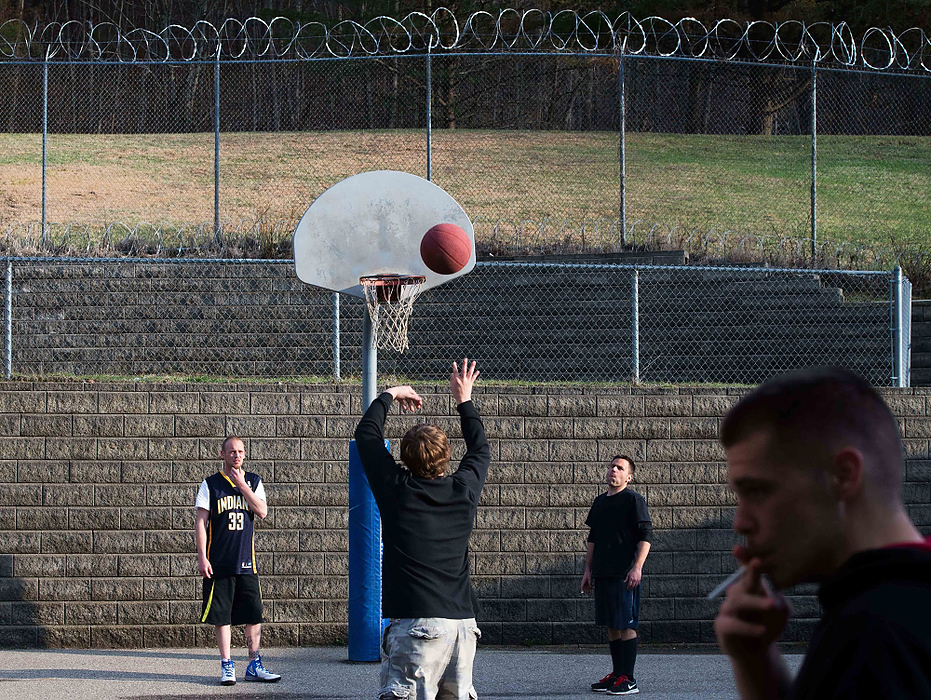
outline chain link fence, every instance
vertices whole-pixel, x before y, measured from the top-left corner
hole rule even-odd
[[[290,258],[290,233],[309,204],[330,185],[364,170],[396,169],[428,177],[455,197],[475,222],[478,249],[485,258],[531,253],[684,249],[695,258],[787,267],[890,269],[909,246],[918,253],[900,258],[916,284],[931,284],[925,242],[931,225],[931,43],[923,31],[872,30],[856,38],[845,25],[702,23],[588,13],[477,12],[463,20],[440,8],[432,14],[335,26],[256,20],[145,32],[73,23],[37,29],[6,22],[0,47],[0,229],[6,254],[56,257],[12,258],[7,331],[7,374],[192,374],[306,377],[356,373],[362,305],[346,298],[336,315],[331,294],[299,286],[286,262],[247,262],[238,258]],[[857,368],[878,384],[908,380],[907,321],[894,313],[911,296],[885,272],[856,275],[821,270],[592,267],[518,268],[483,264],[469,277],[423,297],[415,309],[409,354],[381,353],[381,371],[423,380],[443,374],[450,354],[478,353],[501,378],[533,380],[754,381],[797,365],[835,363]]]
[[[181,238],[180,248],[196,246],[196,239],[233,244],[269,257],[287,256],[287,239],[304,210],[324,189],[346,177],[370,169],[397,169],[428,177],[455,196],[475,222],[479,248],[487,252],[604,251],[663,245],[685,248],[700,258],[728,255],[761,261],[868,267],[879,260],[866,249],[898,251],[926,240],[931,219],[931,79],[925,34],[873,31],[854,39],[844,27],[719,23],[707,28],[696,22],[567,13],[477,13],[458,25],[447,9],[432,14],[335,28],[254,21],[144,35],[73,25],[7,42],[0,54],[2,150],[0,229],[7,229],[7,250],[40,254],[69,248],[79,233],[90,252],[125,239]],[[30,30],[5,25],[10,36]]]
[[[444,381],[451,360],[466,355],[480,360],[484,377],[506,381],[724,382],[752,384],[789,369],[828,364],[850,367],[878,385],[908,385],[910,290],[908,280],[889,273],[646,265],[479,263],[474,272],[421,295],[413,310],[408,353],[379,351],[378,374],[416,381]],[[200,375],[238,377],[345,379],[361,373],[362,301],[301,284],[285,261],[10,258],[7,266],[6,319],[7,375]]]

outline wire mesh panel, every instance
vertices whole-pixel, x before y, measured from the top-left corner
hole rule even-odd
[[[625,381],[631,379],[631,269],[606,266],[582,267],[480,263],[471,274],[423,294],[415,306],[410,325],[410,349],[403,355],[384,352],[379,354],[379,371],[441,380],[448,372],[451,360],[465,356],[480,358],[484,375],[519,380],[582,380]]]
[[[584,244],[588,248],[618,249],[621,243],[619,182],[618,60],[608,57],[565,56],[561,57],[439,56],[432,58],[432,180],[452,194],[475,222],[476,234],[492,250],[545,250]]]
[[[809,71],[737,64],[699,63],[625,58],[627,101],[627,220],[642,229],[657,224],[698,232],[699,238],[712,230],[758,236],[778,234],[804,238],[810,234],[811,130]]]
[[[290,264],[235,261],[138,261],[42,259],[15,262],[12,335],[13,369],[17,374],[111,375],[170,374],[257,377],[330,375],[332,369],[331,294],[299,283]]]
[[[43,102],[42,93],[43,72],[42,65],[0,62],[0,92],[4,97],[0,102],[0,150],[2,161],[0,169],[0,228],[5,229],[15,224],[40,225],[42,218],[42,114]]]
[[[98,238],[108,223],[117,222],[181,225],[186,222],[213,221],[213,171],[214,153],[212,91],[213,66],[201,63],[180,65],[98,64],[55,64],[49,64],[48,151],[48,222],[55,225],[48,235],[54,240],[61,235],[62,225],[74,222],[90,227]]]
[[[926,77],[877,74],[822,72],[818,75],[818,235],[830,240],[854,240],[868,232],[869,237],[895,249],[917,245],[924,248],[931,228],[931,166],[931,95]]]
[[[379,351],[378,372],[417,381],[443,381],[453,359],[469,356],[481,359],[484,374],[498,380],[631,382],[636,362],[641,382],[757,382],[786,370],[814,365],[843,365],[880,385],[890,383],[890,274],[743,268],[505,263],[479,263],[473,273],[422,294],[410,320],[410,348],[406,354]],[[118,375],[165,374],[255,377],[331,377],[334,365],[333,294],[298,282],[289,263],[271,261],[71,260],[13,259],[12,369],[15,374]],[[340,308],[340,361],[345,377],[360,374],[363,305],[358,298],[344,296]]]
[[[633,271],[639,272],[637,303],[639,379],[648,382],[704,382],[755,383],[784,371],[814,365],[841,365],[855,370],[876,384],[889,384],[888,274],[849,275],[842,273],[724,268],[603,266],[484,263],[470,275],[424,294],[415,309],[411,324],[411,349],[404,355],[380,354],[379,370],[406,376],[441,378],[450,358],[465,355],[480,357],[486,373],[511,379],[562,381],[630,381],[633,376]]]
[[[888,384],[888,364],[882,359],[887,345],[883,326],[888,304],[887,275],[851,276],[812,272],[714,270],[709,268],[673,273],[658,270],[641,272],[640,300],[641,304],[641,379],[651,381],[715,381],[753,384],[780,372],[811,366],[840,365],[858,372],[875,384]]]
[[[235,226],[245,220],[262,220],[269,229],[280,223],[284,234],[291,232],[308,206],[328,187],[351,175],[370,170],[398,170],[426,177],[426,94],[423,58],[410,56],[382,57],[355,60],[275,61],[222,64],[220,70],[220,220]]]
[[[406,51],[321,57],[271,56],[105,61],[87,55],[70,61],[0,63],[9,96],[0,109],[6,124],[2,219],[14,248],[44,221],[53,224],[41,237],[57,250],[77,230],[87,240],[83,255],[115,225],[122,237],[197,236],[239,248],[213,254],[237,256],[252,248],[271,258],[287,254],[285,241],[306,208],[323,190],[348,176],[369,170],[394,169],[427,176],[451,192],[474,219],[479,249],[492,253],[615,251],[631,244],[648,248],[683,248],[702,259],[728,256],[785,266],[805,264],[814,246],[817,265],[875,266],[886,250],[919,249],[931,219],[928,198],[931,77],[793,64],[781,66],[624,53],[421,53]],[[47,195],[44,212],[41,154],[43,71],[49,76]],[[15,252],[36,253],[28,244]]]

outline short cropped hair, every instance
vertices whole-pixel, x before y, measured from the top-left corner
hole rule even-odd
[[[630,470],[631,474],[634,474],[636,469],[636,465],[633,459],[627,455],[623,454],[613,456],[611,459],[609,464],[613,464],[615,460],[621,459],[626,460],[630,466]]]
[[[244,443],[241,437],[234,435],[230,435],[225,438],[222,443],[221,451],[225,453],[228,443],[234,440],[238,440]]]
[[[435,478],[446,475],[449,471],[450,457],[450,447],[448,439],[444,431],[436,426],[428,424],[418,424],[410,429],[401,439],[400,448],[402,462],[409,468],[413,475],[422,478]]]
[[[720,442],[727,449],[761,431],[769,433],[769,456],[780,462],[794,462],[802,466],[832,455],[835,451],[844,447],[854,447],[864,455],[865,477],[871,489],[887,500],[901,498],[901,470],[903,451],[896,419],[877,391],[859,375],[842,368],[826,367],[795,371],[766,381],[731,408],[720,425]]]

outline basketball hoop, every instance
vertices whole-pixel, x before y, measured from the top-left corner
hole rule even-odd
[[[402,353],[408,349],[408,324],[414,303],[419,296],[426,278],[420,275],[379,274],[360,278],[360,284],[363,290],[372,324],[375,347],[382,349],[391,349]]]

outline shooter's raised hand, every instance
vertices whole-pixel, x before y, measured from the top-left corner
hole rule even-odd
[[[402,411],[414,412],[422,407],[423,400],[411,386],[404,385],[390,388],[386,390],[400,406]]]
[[[461,370],[455,361],[452,364],[452,371],[450,377],[450,391],[457,404],[463,403],[471,400],[471,394],[473,385],[480,373],[476,368],[476,362],[473,361],[469,364],[468,358],[463,358]]]

